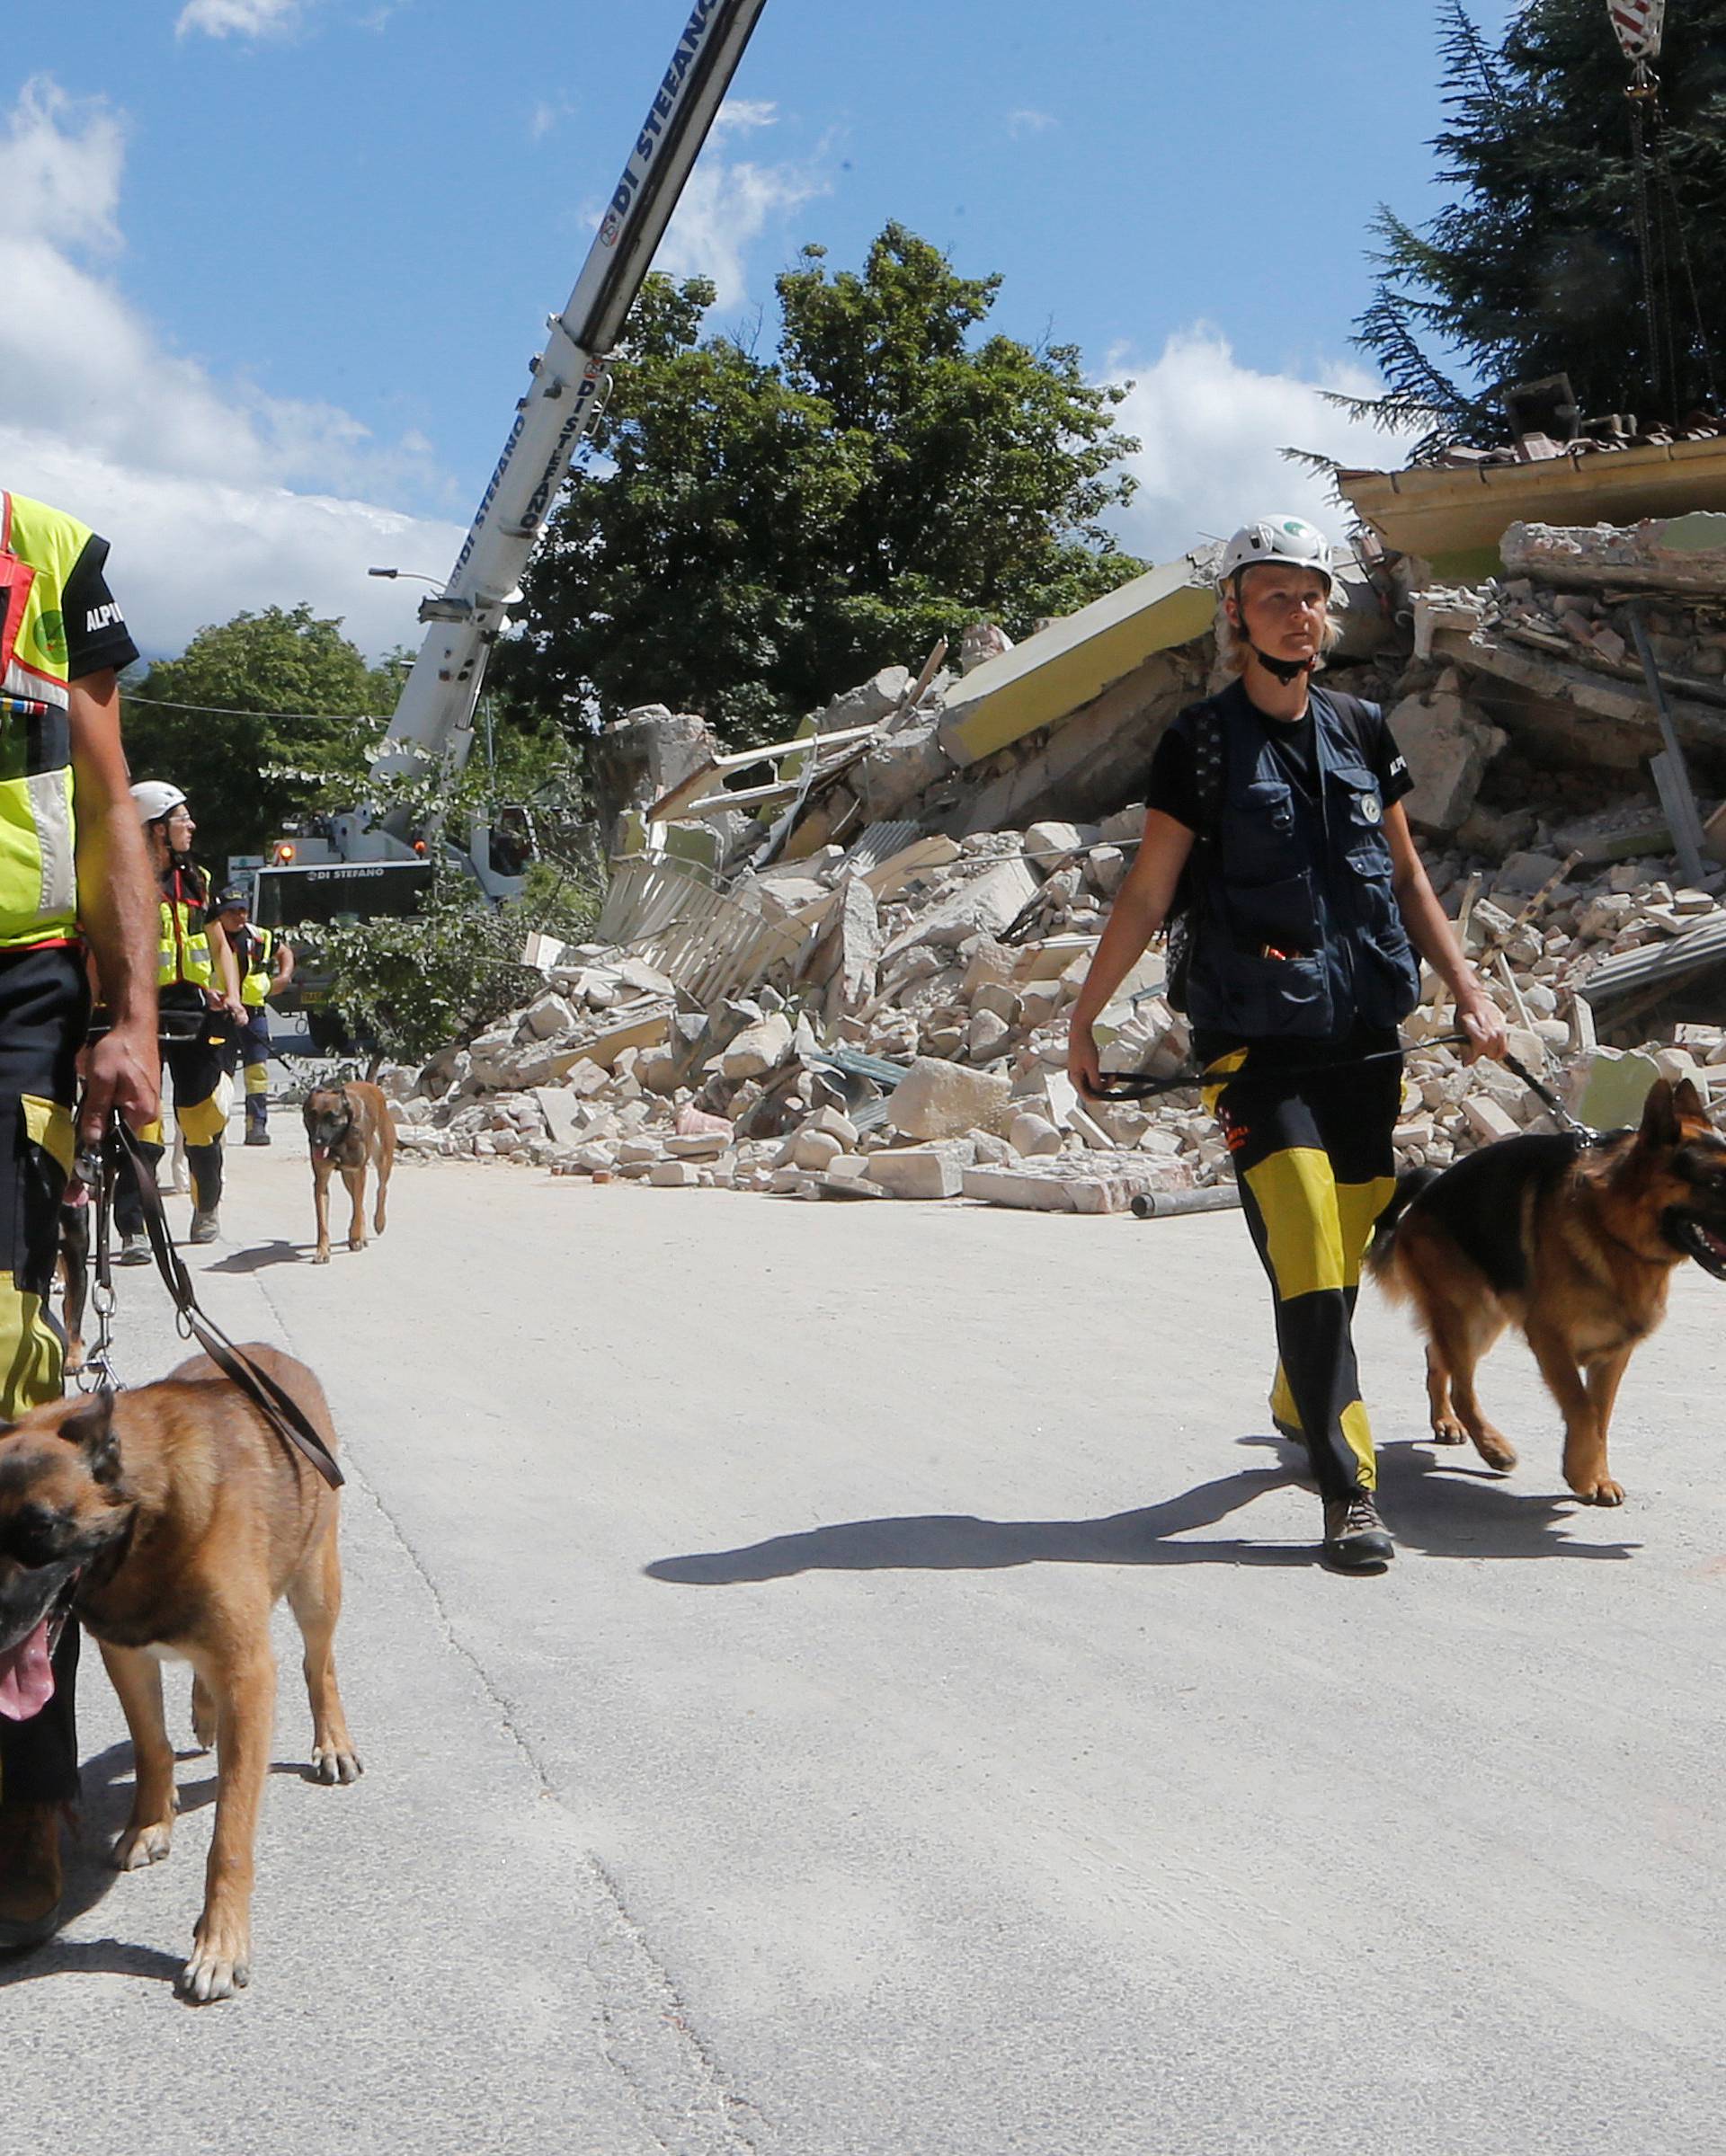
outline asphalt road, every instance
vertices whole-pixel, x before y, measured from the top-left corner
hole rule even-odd
[[[1630,1504],[1588,1513],[1561,1493],[1556,1417],[1517,1344],[1490,1365],[1489,1408],[1526,1450],[1509,1481],[1423,1444],[1419,1350],[1400,1316],[1368,1300],[1359,1329],[1401,1557],[1383,1579],[1339,1579],[1313,1563],[1318,1504],[1265,1429],[1268,1316],[1238,1218],[1155,1223],[600,1188],[497,1166],[405,1164],[384,1241],[314,1269],[304,1147],[281,1116],[276,1149],[233,1156],[226,1244],[195,1255],[208,1307],[237,1336],[280,1340],[323,1373],[347,1445],[343,1686],[368,1774],[351,1790],[307,1783],[308,1723],[286,1621],[276,1761],[260,1840],[254,1985],[237,2002],[189,2009],[171,1991],[200,1899],[213,1767],[188,1756],[174,1857],[122,1879],[99,1861],[128,1805],[129,1747],[97,1659],[85,1663],[86,1839],[61,1940],[3,1967],[13,2145],[102,2151],[147,2137],[185,2150],[813,2156],[1209,2156],[1210,2152],[1692,2152],[1714,2143],[1726,2096],[1719,1631],[1726,1587],[1721,1289],[1691,1268],[1624,1388],[1614,1458]],[[123,1275],[122,1375],[159,1376],[178,1353],[154,1279]],[[174,1727],[186,1729],[184,1673],[169,1673]]]

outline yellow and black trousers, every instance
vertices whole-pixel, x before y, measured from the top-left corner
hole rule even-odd
[[[219,1205],[223,1181],[223,1141],[227,1116],[225,1080],[228,1066],[228,1044],[236,1028],[226,1012],[210,1009],[200,989],[182,984],[160,991],[164,1066],[166,1086],[171,1086],[175,1120],[183,1137],[197,1210],[212,1212]],[[143,1232],[142,1203],[129,1164],[123,1160],[115,1183],[114,1220],[124,1234]],[[164,1129],[160,1119],[138,1132],[141,1148],[155,1166],[165,1154]]]
[[[231,1077],[236,1062],[243,1063],[245,1118],[247,1133],[263,1131],[267,1127],[271,1035],[267,1008],[261,1006],[248,1006],[245,1025],[236,1029],[226,1052],[226,1069]]]
[[[58,1249],[60,1205],[74,1155],[75,1059],[85,1035],[88,1007],[85,965],[76,945],[0,951],[0,1419],[11,1420],[62,1392],[63,1336],[48,1304]],[[55,1691],[38,1715],[22,1723],[0,1717],[0,1798],[13,1802],[66,1802],[79,1794],[74,1690],[79,1644],[78,1626],[67,1621],[54,1657]]]
[[[1229,1046],[1200,1042],[1206,1096],[1231,1152],[1247,1223],[1272,1290],[1278,1362],[1270,1404],[1276,1423],[1305,1443],[1321,1494],[1328,1499],[1376,1487],[1373,1438],[1360,1394],[1352,1330],[1362,1261],[1375,1222],[1395,1187],[1393,1134],[1401,1100],[1401,1063],[1394,1032],[1361,1032],[1340,1043],[1286,1040]]]

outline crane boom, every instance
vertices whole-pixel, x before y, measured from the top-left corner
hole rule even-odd
[[[473,741],[473,718],[490,650],[519,595],[520,580],[569,466],[602,409],[605,367],[761,12],[766,0],[693,0],[690,14],[565,308],[547,320],[548,339],[445,588],[418,608],[428,629],[370,771],[375,778],[413,768],[428,756],[451,772],[461,767]]]

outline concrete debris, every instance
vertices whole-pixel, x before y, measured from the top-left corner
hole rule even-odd
[[[1410,821],[1419,831],[1443,833],[1456,830],[1473,809],[1489,764],[1507,744],[1507,733],[1472,713],[1461,694],[1455,670],[1448,669],[1430,690],[1401,699],[1388,714],[1391,729],[1408,762],[1414,785],[1404,804]]]
[[[380,1074],[406,1154],[525,1161],[570,1176],[814,1198],[885,1196],[1081,1213],[1127,1211],[1135,1199],[1224,1190],[1232,1181],[1226,1150],[1193,1085],[1134,1105],[1081,1102],[1065,1075],[1065,1019],[1098,939],[1082,881],[1057,881],[1096,849],[1096,827],[1043,828],[926,855],[906,848],[903,868],[871,883],[836,855],[818,874],[834,901],[785,981],[694,1011],[655,992],[665,973],[591,946],[562,955],[556,987],[464,1046]],[[1617,860],[1622,832],[1651,843],[1645,803],[1559,821],[1520,811],[1515,834],[1531,842],[1484,857],[1453,849],[1428,856],[1442,902],[1467,914],[1466,944],[1511,1025],[1514,1051],[1597,1128],[1634,1122],[1655,1076],[1691,1073],[1704,1095],[1726,1103],[1726,1034],[1717,1004],[1600,1046],[1588,989],[1603,965],[1726,942],[1725,874],[1686,887],[1664,854]],[[1500,1067],[1462,1065],[1448,1007],[1434,995],[1411,1015],[1399,1166],[1442,1165],[1481,1142],[1553,1123],[1536,1097]],[[1134,970],[1099,1028],[1108,1064],[1176,1080],[1190,1067],[1190,1030],[1163,998],[1161,955],[1154,950]],[[1024,875],[1043,868],[1054,932],[1016,945],[979,927],[948,940],[963,887],[999,875],[1003,865]],[[893,942],[872,974],[859,956],[868,922],[862,892]],[[579,983],[601,976],[616,1000],[595,1011]],[[857,936],[849,980],[842,928],[849,911]]]
[[[616,827],[669,800],[652,852],[617,861],[602,940],[568,949],[536,936],[529,955],[545,985],[520,1010],[413,1069],[380,1072],[405,1155],[524,1161],[569,1176],[828,1200],[967,1201],[1077,1214],[1226,1203],[1233,1169],[1191,1074],[1191,1032],[1165,999],[1163,954],[1155,946],[1126,979],[1098,1026],[1107,1065],[1175,1084],[1141,1104],[1081,1102],[1065,1077],[1066,1019],[1143,830],[1143,775],[1162,725],[1211,679],[1214,652],[1190,580],[1151,578],[1145,600],[1188,640],[1168,644],[1134,617],[1150,657],[1057,723],[1022,728],[996,678],[1019,681],[1044,640],[968,634],[955,675],[889,667],[811,717],[780,769],[811,778],[762,806],[681,823],[675,803],[752,774],[693,722],[650,706],[608,732]],[[1505,539],[1506,574],[1471,590],[1397,585],[1385,569],[1350,572],[1374,634],[1345,645],[1328,679],[1383,705],[1416,782],[1408,802],[1437,891],[1511,1026],[1516,1053],[1597,1128],[1634,1121],[1655,1076],[1686,1074],[1726,1105],[1726,866],[1679,874],[1666,818],[1639,764],[1658,744],[1627,609],[1638,608],[1697,779],[1726,793],[1726,517],[1578,531],[1525,524]],[[1464,1067],[1448,1006],[1434,981],[1410,1020],[1398,1166],[1441,1166],[1482,1141],[1553,1125],[1541,1101],[1499,1066]],[[969,713],[964,764],[942,750],[943,712]],[[1726,855],[1726,808],[1702,804],[1716,859]],[[631,861],[654,865],[631,897]]]

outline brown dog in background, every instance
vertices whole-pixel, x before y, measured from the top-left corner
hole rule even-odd
[[[329,1263],[328,1186],[333,1173],[339,1167],[349,1193],[351,1209],[347,1247],[356,1252],[366,1245],[364,1213],[367,1171],[375,1165],[378,1181],[373,1230],[380,1236],[385,1230],[387,1186],[395,1152],[395,1131],[385,1097],[378,1087],[360,1080],[316,1087],[307,1096],[303,1110],[312,1164],[317,1241],[313,1263]]]
[[[1499,1140],[1436,1173],[1423,1169],[1404,1176],[1375,1235],[1367,1265],[1392,1299],[1408,1298],[1428,1338],[1428,1377],[1433,1440],[1453,1445],[1469,1438],[1490,1466],[1506,1471],[1517,1465],[1515,1448],[1482,1415],[1474,1387],[1476,1365],[1508,1325],[1522,1330],[1565,1420],[1563,1470],[1569,1487],[1586,1503],[1616,1506],[1625,1494],[1608,1471],[1607,1430],[1617,1391],[1632,1353],[1663,1321],[1673,1272],[1690,1256],[1717,1279],[1726,1279],[1726,1141],[1712,1128],[1694,1084],[1659,1079],[1649,1094],[1641,1126],[1586,1145],[1569,1135],[1533,1135]]]
[[[316,1779],[348,1784],[360,1772],[338,1691],[331,1645],[342,1601],[337,1494],[303,1455],[282,1441],[248,1396],[201,1355],[181,1365],[165,1380],[133,1390],[65,1398],[35,1409],[0,1436],[0,1686],[13,1712],[37,1713],[52,1693],[51,1650],[60,1625],[73,1617],[97,1637],[131,1732],[137,1772],[132,1813],[112,1852],[119,1869],[138,1868],[169,1855],[175,1808],[174,1752],[165,1726],[161,1672],[164,1657],[189,1660],[193,1669],[192,1720],[199,1744],[218,1746],[218,1793],[203,1907],[177,1988],[196,2002],[227,1997],[248,1982],[254,1835],[271,1752],[276,1671],[270,1637],[271,1607],[285,1593],[303,1636]],[[333,1451],[334,1436],[323,1391],[312,1371],[276,1349],[254,1344],[244,1351],[292,1397]]]

